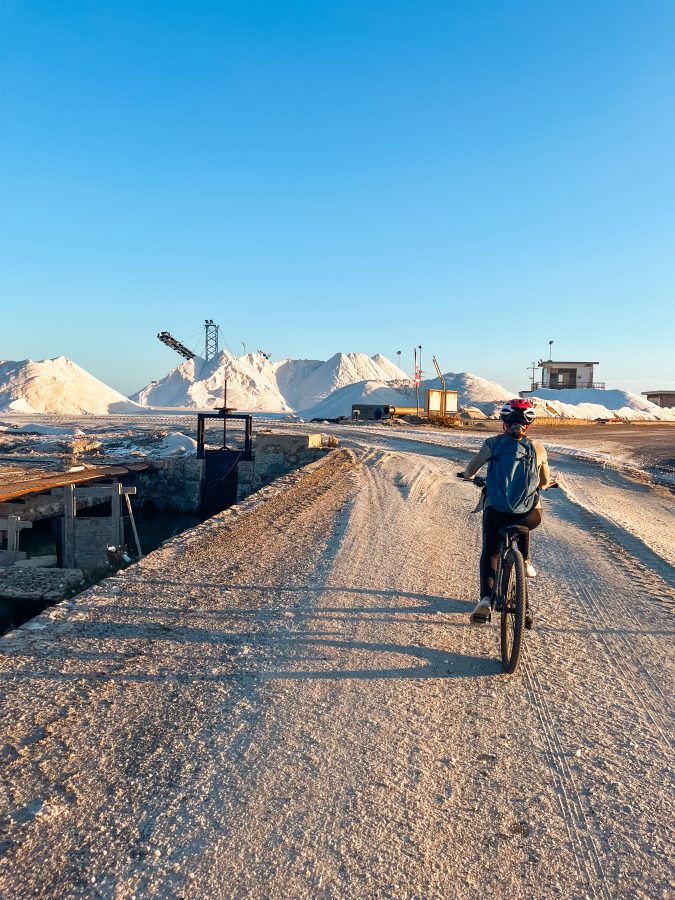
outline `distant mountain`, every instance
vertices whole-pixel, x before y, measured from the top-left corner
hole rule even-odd
[[[161,407],[206,408],[223,406],[225,381],[227,381],[227,405],[250,411],[281,412],[310,407],[346,385],[367,380],[387,381],[408,379],[405,373],[383,356],[370,357],[362,353],[337,353],[327,361],[286,359],[278,362],[271,362],[260,355],[250,353],[240,358],[224,351],[208,362],[199,357],[184,362],[169,373],[165,378],[151,384],[131,397],[143,406]]]
[[[141,407],[94,377],[69,359],[61,357],[39,361],[26,360],[20,361],[0,361],[0,412],[67,414],[120,414],[144,411]]]

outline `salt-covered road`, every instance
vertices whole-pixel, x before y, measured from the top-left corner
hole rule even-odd
[[[533,586],[537,615],[521,673],[511,678],[500,674],[496,628],[470,628],[467,617],[476,597],[480,522],[471,514],[476,490],[453,476],[468,448],[387,438],[375,432],[266,490],[267,503],[251,500],[178,538],[142,562],[1,640],[0,897],[270,897],[277,898],[662,897],[672,892],[672,761],[673,509],[667,493],[580,460],[559,460],[564,490],[546,498],[546,521],[535,537],[534,557],[541,574]]]

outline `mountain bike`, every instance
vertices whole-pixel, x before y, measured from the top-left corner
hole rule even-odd
[[[512,674],[517,669],[523,644],[528,602],[528,593],[524,559],[518,545],[518,536],[529,530],[523,525],[510,525],[499,529],[500,539],[497,568],[491,598],[492,610],[500,613],[500,635],[502,667],[505,673]],[[472,482],[483,490],[485,486],[485,479],[477,475]]]

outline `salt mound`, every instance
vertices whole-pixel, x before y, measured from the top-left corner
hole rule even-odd
[[[0,361],[0,412],[48,413],[55,414],[113,414],[139,412],[140,408],[128,399],[91,375],[73,362],[62,356],[52,359],[37,361],[28,360],[18,361]]]
[[[444,373],[445,386],[447,390],[454,390],[458,391],[459,406],[481,403],[494,403],[514,398],[514,393],[498,383],[484,379],[469,372],[461,373]],[[440,388],[440,380],[436,378],[422,382],[421,388]]]
[[[654,420],[675,421],[675,409],[665,409],[632,392],[620,390],[588,389],[540,389],[529,396],[540,401],[536,404],[538,415],[591,419],[620,418],[638,420]]]
[[[159,454],[160,456],[165,457],[184,456],[196,453],[197,443],[194,439],[180,432],[170,432],[163,440]]]
[[[239,358],[224,350],[216,357],[208,362],[199,357],[184,362],[163,379],[146,387],[131,397],[142,405],[158,407],[210,408],[223,406],[225,381],[227,380],[227,405],[240,409],[263,412],[289,412],[299,408],[308,408],[346,385],[367,380],[388,381],[407,377],[400,369],[380,355],[371,358],[362,353],[335,354],[329,361],[287,359],[274,363],[259,354],[250,353]]]
[[[340,416],[350,416],[352,404],[383,404],[408,407],[416,407],[416,392],[413,382],[407,377],[396,381],[368,380],[349,385],[333,392],[323,401],[302,411],[303,418],[334,418]],[[444,377],[447,390],[458,390],[460,406],[486,403],[489,408],[488,416],[500,408],[504,399],[510,399],[514,394],[498,384],[481,378],[470,373],[446,373]],[[440,388],[440,382],[437,378],[421,382],[419,395],[421,411],[425,408],[427,387]]]
[[[347,385],[333,392],[323,401],[300,413],[304,419],[317,418],[336,418],[340,416],[351,417],[352,404],[378,404],[400,406],[415,406],[415,391],[410,381],[402,382],[364,381],[354,384]]]
[[[209,362],[198,356],[179,365],[163,379],[148,386],[131,397],[143,406],[197,408],[205,409],[223,407],[225,400],[225,383],[227,380],[227,406],[260,411],[289,411],[291,408],[280,394],[276,382],[273,363],[258,354],[251,354],[238,358],[227,351],[222,351]]]

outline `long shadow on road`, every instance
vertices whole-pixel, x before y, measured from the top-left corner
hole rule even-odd
[[[266,592],[277,601],[272,608],[219,607],[216,601],[209,609],[196,605],[192,596],[186,606],[176,594],[176,582],[163,582],[177,600],[176,606],[144,607],[123,603],[93,607],[95,621],[78,620],[58,642],[45,642],[37,649],[19,645],[6,651],[6,656],[31,656],[45,664],[42,673],[31,669],[0,674],[0,681],[28,678],[75,680],[82,678],[116,682],[158,682],[169,679],[178,683],[230,681],[240,675],[264,681],[280,680],[419,679],[493,676],[500,669],[497,660],[429,646],[413,639],[410,643],[350,639],[329,626],[362,624],[412,629],[440,624],[446,634],[458,634],[457,629],[467,627],[464,622],[439,619],[438,615],[467,612],[467,601],[434,595],[338,586],[304,587],[227,584],[228,591],[259,596]],[[343,594],[370,597],[380,601],[372,606],[313,605],[316,598]],[[167,661],[159,675],[141,672],[145,655],[152,656],[154,667],[164,652]],[[89,671],[59,671],[65,659],[89,663]],[[204,671],[225,661],[229,664],[227,672]],[[278,604],[283,596],[302,599],[297,605]],[[354,667],[354,653],[365,656],[367,664]],[[241,654],[243,644],[250,644],[255,651],[250,657]],[[391,657],[400,657],[411,664],[391,665]],[[193,617],[208,623],[198,626],[189,622]],[[324,629],[309,630],[310,620]],[[399,604],[381,603],[394,597]],[[151,616],[165,621],[143,620]]]

